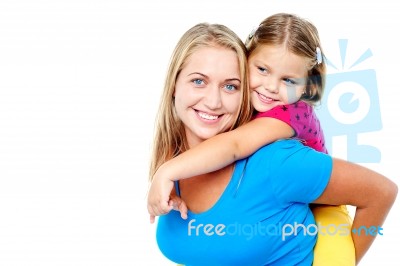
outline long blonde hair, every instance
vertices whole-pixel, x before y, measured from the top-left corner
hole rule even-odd
[[[278,13],[268,17],[260,23],[259,27],[253,32],[249,36],[246,41],[246,45],[249,56],[260,45],[283,45],[289,51],[299,56],[305,57],[309,59],[307,86],[305,92],[300,99],[314,105],[321,100],[325,86],[326,66],[324,57],[322,56],[323,52],[317,28],[310,22],[305,19],[293,14],[283,13]],[[319,63],[317,59],[321,60]]]
[[[187,150],[188,147],[183,123],[176,117],[173,96],[177,78],[185,63],[188,57],[200,48],[214,46],[223,47],[235,51],[237,55],[239,63],[241,84],[240,86],[241,96],[241,102],[236,120],[231,129],[235,128],[247,122],[251,119],[252,109],[250,102],[250,94],[247,81],[247,58],[246,49],[242,41],[235,33],[225,26],[218,24],[199,23],[186,31],[177,44],[172,54],[165,80],[164,88],[157,116],[155,127],[155,131],[149,175],[151,181],[155,172],[161,164]]]

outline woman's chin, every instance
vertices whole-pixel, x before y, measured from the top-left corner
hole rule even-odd
[[[200,132],[196,132],[195,134],[187,134],[187,137],[188,143],[191,148],[202,142],[215,136],[224,131],[214,130],[208,130],[206,131],[204,130]]]

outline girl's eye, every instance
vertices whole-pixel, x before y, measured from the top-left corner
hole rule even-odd
[[[193,79],[192,82],[196,85],[203,85],[204,83],[205,82],[201,79]]]
[[[257,68],[259,71],[260,72],[264,74],[268,72],[266,68],[261,67],[257,67]]]
[[[284,78],[283,81],[288,85],[292,86],[297,85],[297,82],[295,80],[287,78]]]
[[[232,84],[229,84],[225,85],[225,88],[229,91],[233,91],[237,90],[237,86]]]

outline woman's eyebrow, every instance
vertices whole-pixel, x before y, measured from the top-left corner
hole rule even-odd
[[[227,81],[236,81],[240,83],[241,83],[241,80],[238,78],[232,78],[224,80]]]
[[[191,72],[193,73],[189,73],[188,76],[194,75],[198,75],[202,76],[206,78],[208,78],[208,76],[202,73],[198,72]]]
[[[205,74],[198,72],[191,72],[193,73],[189,73],[188,76],[195,75],[199,75],[208,79],[209,77]],[[241,82],[240,78],[229,78],[224,80],[226,81],[224,82],[227,82],[236,81],[240,83]]]

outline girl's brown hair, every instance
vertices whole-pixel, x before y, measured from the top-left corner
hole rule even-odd
[[[293,14],[283,13],[279,13],[271,16],[262,21],[258,28],[250,34],[246,41],[246,45],[249,55],[260,45],[276,45],[283,46],[289,51],[299,56],[305,57],[309,59],[308,76],[306,90],[300,99],[314,105],[321,100],[324,91],[326,71],[326,65],[323,53],[317,28],[310,22],[305,19]]]

